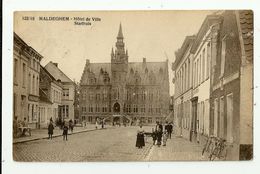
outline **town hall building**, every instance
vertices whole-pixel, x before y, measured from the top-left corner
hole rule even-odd
[[[104,119],[108,123],[131,123],[135,124],[139,123],[146,124],[154,123],[157,121],[163,121],[169,113],[169,105],[170,101],[169,90],[168,60],[160,62],[148,62],[144,57],[142,62],[128,62],[128,52],[125,48],[123,33],[121,24],[120,24],[115,51],[112,47],[111,56],[111,63],[92,63],[87,59],[80,83],[80,109],[81,121],[85,122],[94,123],[98,120]]]

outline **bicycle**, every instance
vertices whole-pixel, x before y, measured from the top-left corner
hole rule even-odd
[[[226,140],[221,138],[218,138],[216,142],[215,141],[215,146],[213,150],[210,154],[209,157],[210,161],[214,161],[216,158],[226,160],[227,151],[227,147]]]
[[[202,152],[202,156],[203,156],[205,152],[211,153],[214,148],[215,143],[216,139],[217,138],[213,136],[209,136],[207,139],[206,143],[203,148]]]

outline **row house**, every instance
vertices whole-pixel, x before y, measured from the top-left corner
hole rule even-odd
[[[175,77],[174,81],[175,85],[175,94],[173,106],[175,111],[174,116],[175,123],[177,126],[175,132],[177,134],[182,136],[189,137],[190,128],[191,122],[191,109],[192,87],[192,69],[193,61],[191,52],[191,49],[195,36],[187,36],[184,41],[181,48],[175,52],[176,60],[173,65],[172,68],[175,72]]]
[[[201,135],[209,136],[210,112],[210,84],[211,64],[212,56],[214,56],[216,51],[212,46],[215,42],[213,40],[215,36],[214,32],[216,27],[218,26],[221,18],[217,15],[208,15],[204,21],[198,32],[196,36],[187,36],[184,41],[184,42],[179,50],[177,50],[175,54],[176,58],[172,68],[175,73],[175,99],[174,103],[175,113],[175,118],[176,132],[177,134],[193,141],[199,142],[202,140]]]
[[[51,92],[52,97],[52,101],[57,104],[53,107],[53,113],[52,115],[54,119],[59,121],[68,120],[74,120],[74,110],[75,90],[75,83],[66,75],[58,68],[58,63],[55,63],[51,61],[43,68],[55,79],[55,81],[62,85],[60,86],[56,84],[55,86],[53,82],[53,84]],[[62,88],[62,93],[61,91]]]
[[[28,88],[28,73],[29,69],[28,64],[30,59],[30,55],[28,49],[25,48],[27,48],[27,44],[15,33],[14,32],[14,36],[13,57],[13,116],[18,118],[16,119],[21,120],[25,118],[29,119],[28,118],[28,108],[27,110],[28,104],[28,92],[27,94]]]
[[[40,62],[43,57],[36,51],[32,48],[30,46],[30,55],[31,53],[30,59],[28,65],[28,109],[28,122],[31,128],[40,128],[40,119],[38,115],[39,111],[39,88],[39,84],[40,76],[39,78],[40,70]]]
[[[252,159],[252,121],[253,93],[252,89],[253,85],[252,79],[253,65],[253,15],[252,11],[224,11],[220,14],[207,16],[199,30],[195,38],[191,43],[191,48],[185,45],[189,36],[186,38],[181,48],[176,53],[176,59],[172,68],[175,72],[175,99],[174,103],[176,132],[189,140],[204,144],[207,136],[213,136],[222,138],[226,140],[229,146],[227,158],[230,160]],[[191,65],[189,70],[185,72],[185,63],[187,60],[187,54],[190,54],[190,58]],[[190,103],[185,106],[185,102]],[[186,72],[189,74],[187,78]]]
[[[40,69],[40,89],[43,97],[44,99],[44,93],[47,97],[47,98],[51,103],[51,110],[47,109],[43,106],[41,106],[42,113],[41,116],[41,122],[43,127],[46,126],[51,117],[56,123],[61,116],[61,115],[59,111],[60,109],[61,111],[62,103],[63,88],[61,82],[61,81],[55,79],[45,68],[41,66]],[[45,112],[46,114],[48,111],[48,115],[45,116]]]
[[[231,148],[228,151],[228,160],[244,160],[252,159],[253,148],[252,144],[253,138],[252,118],[253,112],[253,12],[242,10],[240,11],[225,11],[222,15],[222,21],[219,29],[217,32],[217,38],[216,42],[217,54],[216,59],[212,63],[212,67],[211,106],[211,134],[221,138],[226,139]]]
[[[18,118],[18,120],[22,120],[26,118],[30,126],[34,128],[38,127],[40,121],[38,116],[39,108],[39,82],[40,62],[43,57],[36,51],[31,47],[26,44],[15,32],[14,34],[14,48],[13,53],[14,59],[13,90],[13,104],[14,116]]]

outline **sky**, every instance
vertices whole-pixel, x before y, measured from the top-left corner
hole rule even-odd
[[[58,67],[70,78],[79,82],[85,65],[86,59],[89,59],[91,63],[98,62],[110,62],[110,55],[112,47],[115,47],[116,37],[118,33],[120,21],[121,21],[124,38],[125,46],[128,50],[129,62],[141,62],[145,56],[147,62],[155,62],[169,60],[169,71],[170,95],[174,95],[174,86],[172,83],[173,73],[171,69],[171,64],[175,59],[175,51],[180,48],[186,36],[197,34],[198,31],[206,16],[214,12],[212,11],[110,11],[52,12],[16,12],[14,16],[14,30],[26,43],[32,47],[44,57],[40,64],[44,66],[50,61],[58,63]],[[75,25],[74,17],[90,18],[91,25]],[[47,21],[39,20],[39,17],[69,17],[70,21]],[[92,21],[92,17],[102,19],[99,21]],[[34,17],[34,20],[25,20],[27,17]]]

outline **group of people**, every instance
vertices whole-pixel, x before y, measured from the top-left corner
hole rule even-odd
[[[61,128],[63,129],[63,140],[67,140],[68,133],[69,129],[72,133],[73,131],[74,125],[72,120],[69,120],[69,122],[63,121]],[[54,128],[54,126],[52,118],[50,118],[50,121],[48,125],[48,133],[49,137],[47,138],[52,139],[53,132]]]
[[[170,123],[166,122],[165,127],[164,125],[164,129],[163,130],[163,125],[157,121],[156,124],[156,125],[155,129],[152,129],[152,135],[153,141],[153,145],[155,145],[162,146],[160,145],[166,146],[167,139],[170,138],[171,138],[171,136],[173,129],[173,125]]]
[[[160,147],[162,144],[162,146],[166,146],[167,139],[170,138],[173,131],[173,127],[172,123],[170,123],[166,122],[163,129],[163,125],[159,122],[157,120],[155,128],[152,128],[152,132],[151,134],[153,141],[153,145],[156,145]],[[145,136],[145,132],[141,124],[137,132],[136,147],[141,148],[145,146],[145,139],[144,141]]]
[[[23,119],[25,120],[20,121],[22,120],[18,120],[18,119],[15,115],[13,123],[13,136],[15,139],[18,135],[19,131],[19,127],[20,127],[24,128],[23,130],[22,128],[21,136],[24,136],[27,130],[28,129],[25,129],[27,126],[28,128],[28,123],[26,118]]]

